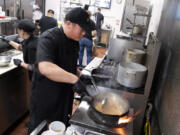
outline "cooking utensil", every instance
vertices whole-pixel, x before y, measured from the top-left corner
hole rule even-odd
[[[133,62],[141,64],[143,63],[143,59],[145,56],[146,52],[142,50],[138,49],[126,49],[126,59],[125,57],[127,63],[128,62]]]
[[[92,82],[94,89],[95,87],[96,93],[97,95],[99,92],[98,88],[97,87],[93,78],[91,78],[91,82]]]
[[[120,117],[127,113],[129,109],[129,106],[128,101],[121,96],[117,94],[110,92],[100,92],[92,98],[92,100],[91,104],[94,109],[99,112],[106,115],[112,116],[116,116]]]
[[[126,87],[133,88],[138,88],[142,86],[145,82],[145,80],[147,69],[146,67],[140,64],[135,63],[131,62],[126,62],[128,63],[120,63],[119,66],[117,78],[117,82]]]
[[[98,91],[97,86],[96,87],[98,94],[92,97],[86,97],[86,99],[83,99],[89,102],[90,106],[88,113],[88,114],[96,123],[103,124],[109,127],[121,127],[125,125],[127,123],[118,124],[118,122],[119,118],[127,115],[129,111],[129,105],[128,101],[123,98],[119,95],[111,92],[102,92]]]
[[[99,113],[102,115],[107,115],[107,117],[111,117],[110,118],[115,116],[120,117],[127,113],[129,109],[129,105],[128,101],[121,96],[121,95],[111,92],[104,92],[100,91],[96,85],[95,81],[93,79],[91,80],[95,91],[96,91],[96,93],[95,95],[87,91],[89,95],[90,96],[91,96],[88,101],[93,108]]]
[[[9,65],[11,61],[11,57],[7,56],[0,56],[0,65],[1,67],[6,66],[8,66]]]

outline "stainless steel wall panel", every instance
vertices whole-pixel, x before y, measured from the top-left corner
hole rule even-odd
[[[24,10],[24,18],[28,19],[32,19],[32,17],[33,9],[31,4],[32,0],[22,0],[21,5],[22,3],[22,13]]]
[[[162,46],[156,72],[155,77],[153,84],[151,96],[151,99],[154,99],[155,110],[156,110],[158,117],[161,134],[168,135],[179,135],[180,133],[180,105],[179,107],[180,99],[180,59],[179,61],[180,55],[180,45],[179,47],[180,41],[179,37],[180,33],[180,20],[179,16],[180,12],[180,1],[174,0],[165,0],[165,4],[164,4],[160,26],[158,33],[158,36],[162,43]]]

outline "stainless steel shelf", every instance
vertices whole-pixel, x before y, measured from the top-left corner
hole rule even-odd
[[[6,23],[16,21],[18,19],[15,17],[7,17],[5,18],[0,18],[0,23]]]
[[[140,16],[147,17],[151,17],[151,15],[147,14],[138,13],[134,13],[134,16]]]

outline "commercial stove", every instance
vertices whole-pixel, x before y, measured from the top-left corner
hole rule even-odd
[[[75,113],[73,115],[69,122],[80,134],[85,135],[133,135],[133,122],[128,123],[126,126],[119,128],[112,128],[98,123],[93,120],[90,114],[92,113],[91,107],[86,101],[82,101],[79,106]],[[133,109],[130,109],[129,114],[133,114]]]
[[[105,57],[100,60],[101,59],[96,58],[93,62],[89,64],[87,68],[83,69],[85,70],[84,73],[88,72],[88,71],[92,73],[89,75],[92,75],[97,85],[100,86],[110,88],[117,90],[126,91],[139,94],[143,94],[144,92],[144,86],[143,86],[139,88],[129,88],[122,85],[117,82],[117,78],[119,63],[120,62],[109,58],[108,58],[107,54]]]

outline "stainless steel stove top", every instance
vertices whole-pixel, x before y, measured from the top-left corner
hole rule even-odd
[[[111,79],[105,79],[98,77],[96,77],[96,75],[93,76],[97,85],[100,86],[110,88],[117,90],[127,91],[130,92],[139,94],[143,94],[144,92],[144,86],[139,88],[129,88],[122,85],[117,82],[117,76],[118,72],[119,62],[111,59],[108,59],[106,55],[104,58],[96,69],[96,73],[94,73],[100,76],[101,75],[105,75],[110,76],[109,78]],[[93,75],[93,70],[92,73],[91,75]]]
[[[82,101],[79,106],[78,108],[70,120],[70,124],[75,125],[76,125],[77,129],[81,130],[81,134],[86,135],[111,135],[132,135],[133,133],[133,122],[130,123],[125,126],[126,127],[116,129],[110,128],[104,125],[103,125],[96,123],[89,117],[88,112],[90,106],[86,101]],[[133,109],[130,109],[130,113],[133,114]],[[117,132],[118,130],[118,134]]]

